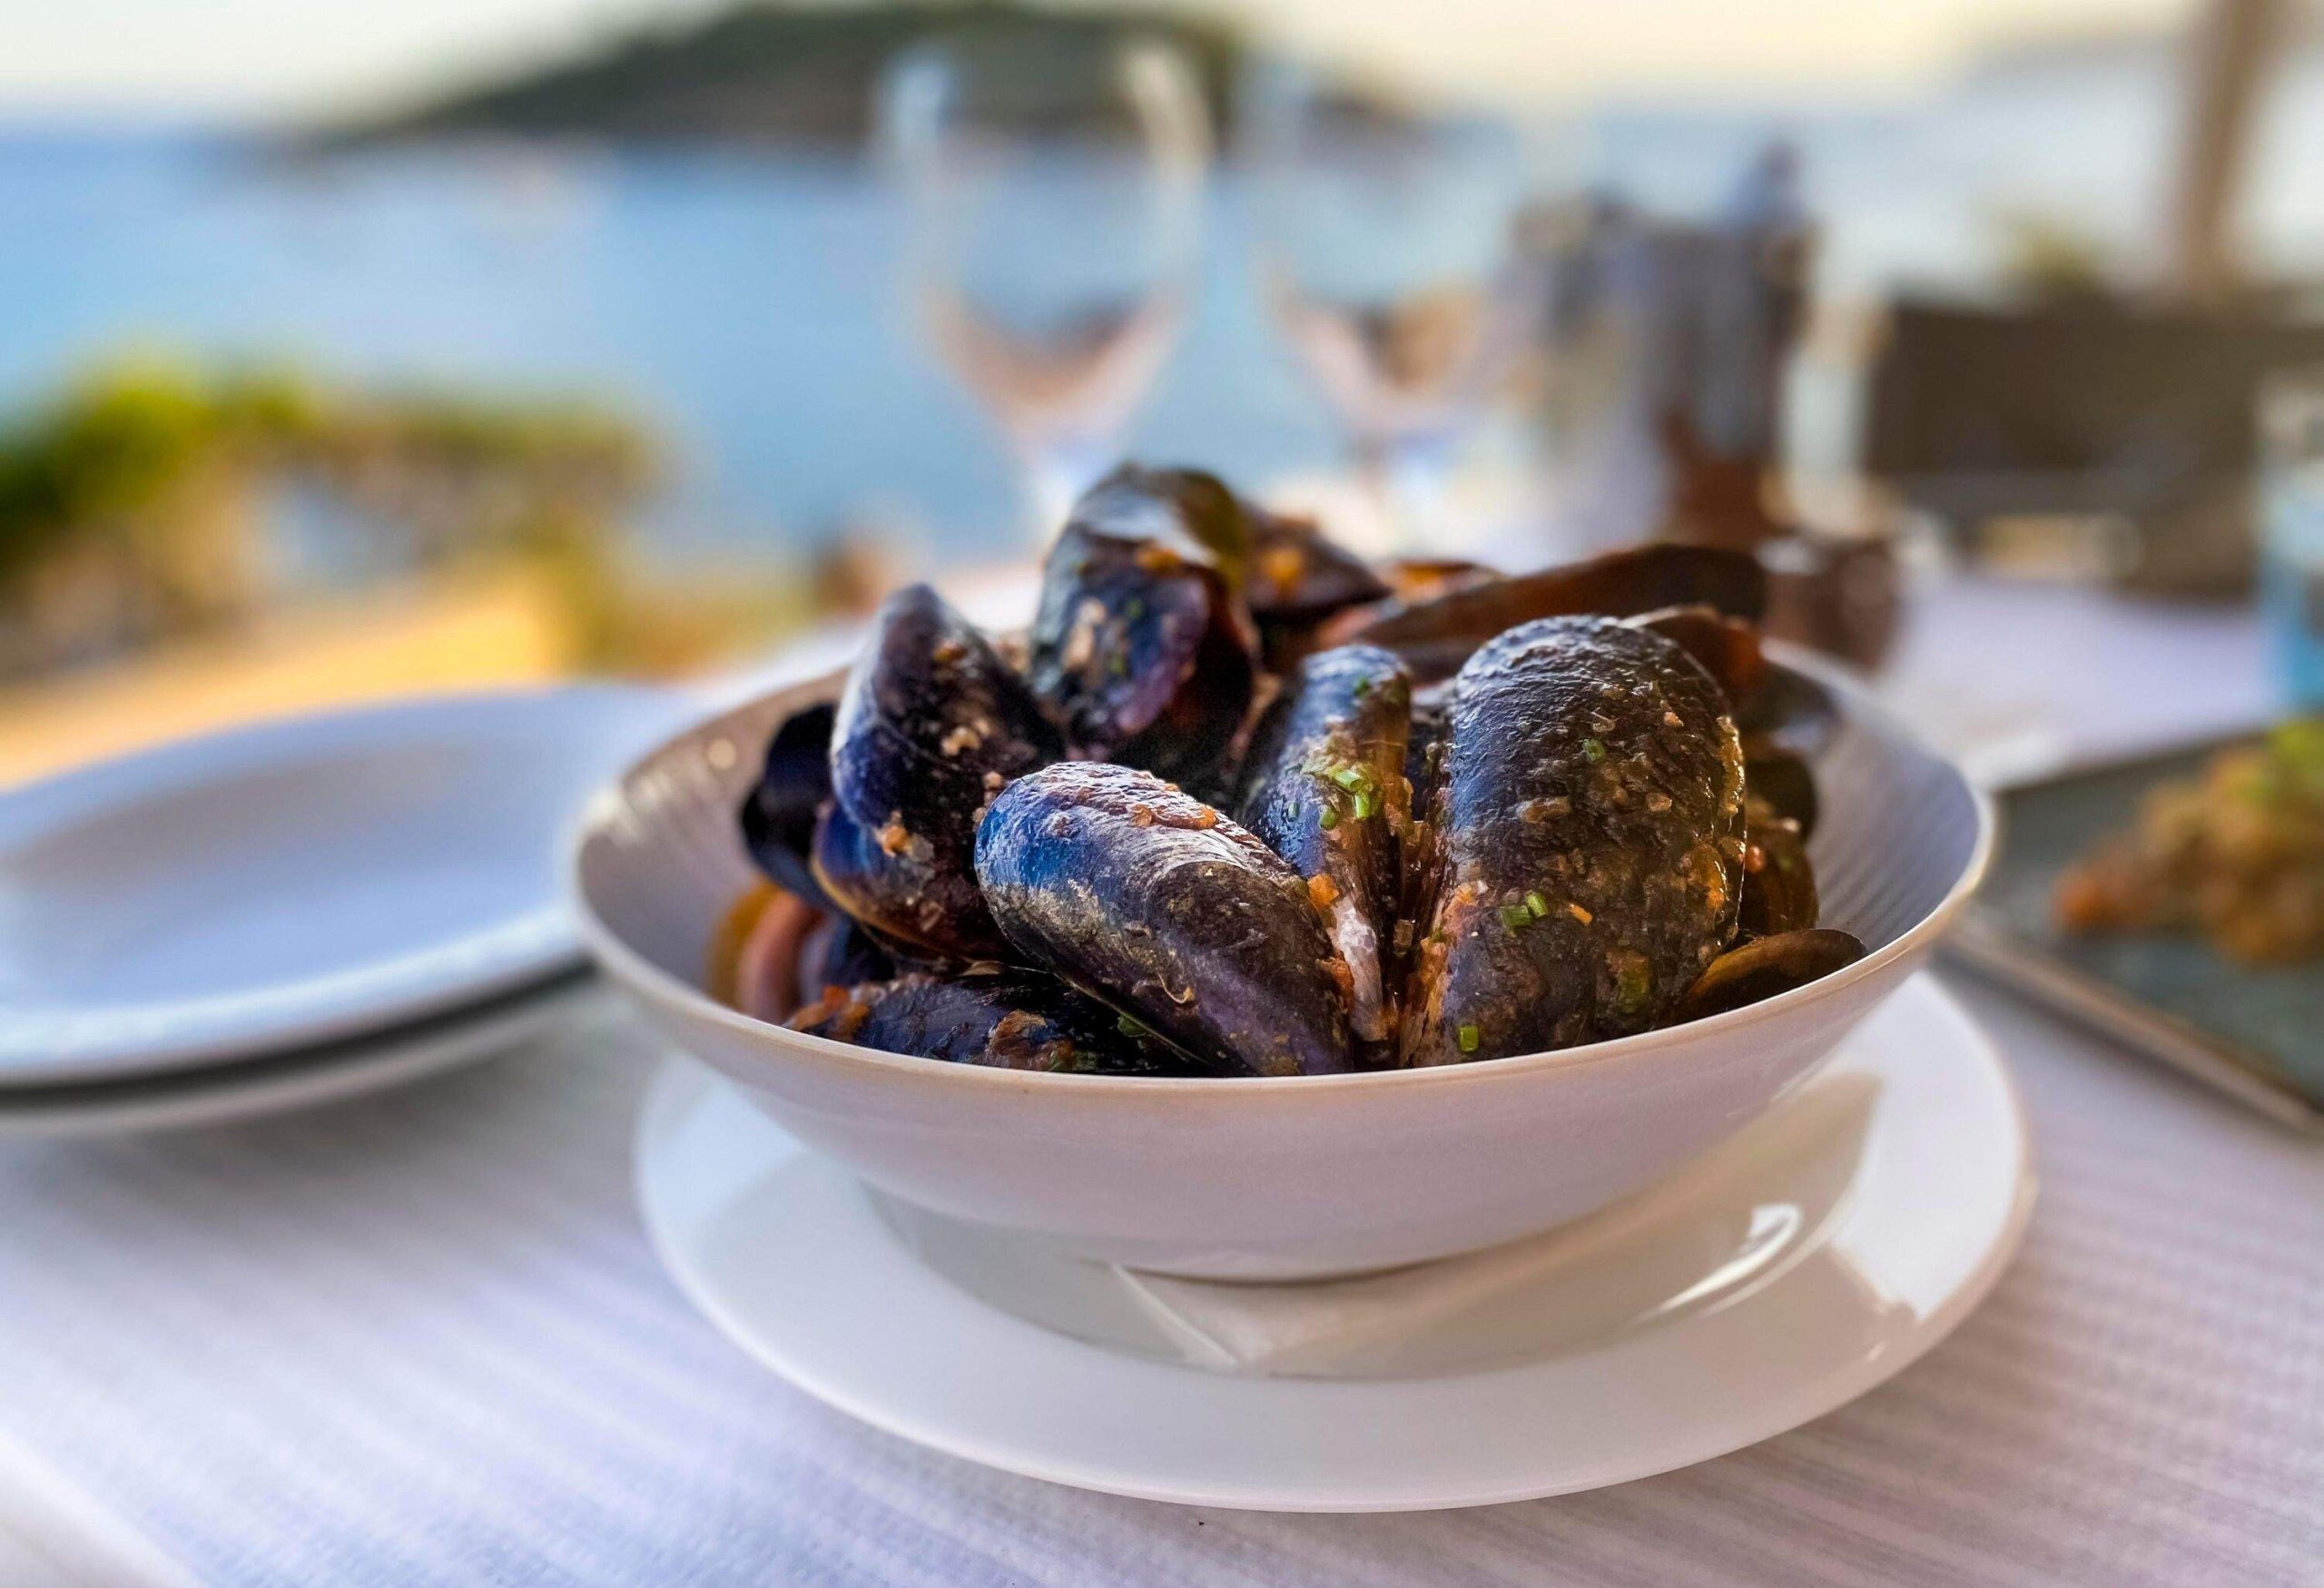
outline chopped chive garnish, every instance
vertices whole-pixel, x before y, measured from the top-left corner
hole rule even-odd
[[[1364,698],[1369,694],[1373,686],[1373,680],[1366,676],[1357,677],[1352,687],[1352,693],[1355,698]]]
[[[1581,747],[1586,759],[1593,764],[1602,762],[1607,753],[1605,745],[1599,738],[1590,737],[1583,739]]]
[[[1143,1037],[1147,1032],[1147,1029],[1139,1021],[1127,1014],[1118,1015],[1117,1028],[1120,1034],[1130,1037]]]
[[[1524,897],[1524,902],[1529,912],[1535,918],[1546,916],[1549,908],[1541,894],[1537,892],[1528,892]]]
[[[1513,931],[1529,926],[1535,918],[1534,912],[1523,903],[1502,906],[1499,912],[1503,925]]]
[[[1480,1045],[1481,1036],[1479,1029],[1474,1023],[1465,1023],[1459,1026],[1457,1031],[1457,1041],[1460,1050],[1465,1053],[1476,1052]]]
[[[1366,819],[1374,814],[1374,805],[1372,797],[1368,792],[1359,791],[1354,796],[1352,815],[1358,820]]]
[[[1336,827],[1339,819],[1336,808],[1325,804],[1320,810],[1318,819],[1319,826],[1324,830],[1328,831]]]
[[[1363,768],[1353,765],[1338,767],[1331,774],[1332,781],[1344,789],[1355,789],[1366,780]]]
[[[1630,960],[1622,964],[1617,974],[1617,992],[1619,1008],[1625,1013],[1635,1012],[1645,1005],[1650,996],[1652,981],[1650,970],[1643,957]]]

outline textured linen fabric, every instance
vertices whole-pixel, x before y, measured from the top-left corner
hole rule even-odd
[[[25,1493],[73,1492],[209,1583],[272,1585],[896,1583],[937,1588],[1167,1584],[1345,1588],[1483,1583],[2079,1583],[2096,1588],[2324,1583],[2324,1149],[2007,998],[1952,979],[2011,1060],[2030,1107],[2043,1189],[2023,1252],[1989,1300],[1946,1342],[1888,1385],[1807,1427],[1699,1467],[1593,1494],[1465,1512],[1335,1518],[1196,1510],[1100,1496],[986,1471],[856,1425],[757,1367],[690,1310],[648,1252],[632,1201],[629,1138],[655,1050],[609,999],[576,1028],[488,1068],[276,1121],[172,1137],[0,1147],[0,1444],[45,1465],[51,1483],[0,1486],[0,1534]],[[1901,697],[1989,703],[1964,738],[2027,724],[2088,746],[2164,737],[2266,709],[2258,646],[2245,624],[2124,614],[2095,597],[1965,589],[1925,611],[1895,671]],[[46,1518],[44,1558],[74,1559]]]
[[[1155,1583],[1285,1584],[2064,1582],[2095,1586],[2324,1581],[2324,1149],[1994,994],[1969,990],[1969,1003],[2014,1060],[2034,1117],[2044,1190],[2023,1252],[1991,1299],[1951,1339],[1886,1387],[1801,1430],[1700,1467],[1599,1493],[1468,1512],[1360,1517],[1262,1515],[1112,1499],[986,1471],[858,1426],[756,1367],[690,1311],[646,1250],[629,1186],[629,1131],[653,1051],[631,1019],[606,1007],[589,1023],[489,1068],[277,1122],[146,1139],[1,1149],[0,1429],[208,1583],[271,1584],[886,1583],[930,1585]]]

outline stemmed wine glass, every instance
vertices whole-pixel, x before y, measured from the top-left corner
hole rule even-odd
[[[1529,189],[1526,148],[1514,128],[1499,119],[1405,106],[1363,96],[1298,70],[1275,67],[1254,77],[1245,97],[1256,210],[1256,252],[1262,293],[1275,321],[1344,425],[1398,550],[1446,550],[1443,492],[1457,443],[1527,350],[1543,286],[1521,242]]]
[[[1113,460],[1119,431],[1174,345],[1195,286],[1210,143],[1207,104],[1182,53],[1155,38],[983,25],[916,47],[897,60],[884,84],[881,135],[907,194],[907,278],[921,325],[940,356],[995,417],[1023,466],[1042,531],[1055,528],[1073,498]]]

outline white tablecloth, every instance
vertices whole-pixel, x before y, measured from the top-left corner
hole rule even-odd
[[[199,1581],[236,1584],[623,1583],[1232,1584],[2073,1583],[2102,1587],[2324,1583],[2324,1149],[1994,992],[1964,991],[2016,1065],[2036,1128],[2043,1194],[2021,1258],[1986,1306],[1925,1361],[1856,1404],[1782,1438],[1689,1471],[1586,1495],[1463,1513],[1314,1518],[1186,1509],[1093,1495],[982,1470],[860,1427],[758,1369],[691,1312],[650,1257],[630,1200],[628,1133],[653,1053],[610,1000],[575,1031],[489,1068],[277,1122],[175,1137],[0,1148],[0,1582],[131,1583],[172,1561]],[[2105,743],[2171,732],[2265,700],[2249,637],[2232,625],[2106,656],[2112,670],[2161,656],[2161,674],[2093,681],[2109,701],[2201,663],[2201,713],[2067,711],[2056,719]],[[1925,666],[1958,671],[1966,599],[1947,606],[1906,649],[1899,688],[1921,687]],[[1997,671],[2002,683],[2043,676],[2027,656]],[[2027,709],[2059,712],[2054,681]]]

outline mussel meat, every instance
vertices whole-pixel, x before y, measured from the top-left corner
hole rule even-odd
[[[1672,1012],[1673,1023],[1725,1012],[1810,983],[1866,957],[1865,943],[1845,931],[1819,928],[1751,940],[1717,957],[1689,989]]]
[[[1279,1075],[1345,1071],[1355,1060],[1348,1012],[1354,976],[1323,928],[1305,878],[1256,837],[1219,813],[1147,773],[1106,763],[1060,763],[1018,779],[1000,794],[978,828],[974,861],[992,916],[1018,955],[1062,976],[1149,1028],[1216,1072]]]
[[[832,731],[832,794],[816,831],[812,863],[824,894],[883,939],[921,952],[969,960],[994,957],[1004,946],[976,883],[971,858],[979,812],[1009,780],[1059,757],[1064,745],[1024,685],[979,632],[925,585],[900,590],[882,606],[863,655],[845,682]]]
[[[1259,721],[1246,762],[1235,814],[1240,823],[1301,873],[1335,948],[1353,975],[1352,1021],[1358,1041],[1377,1047],[1390,1038],[1392,934],[1400,902],[1400,840],[1409,816],[1410,789],[1403,772],[1411,719],[1410,679],[1393,654],[1360,645],[1317,653],[1301,663]]]
[[[878,1050],[952,1062],[1024,1070],[1114,1075],[1185,1074],[1195,1070],[1185,1059],[1136,1022],[1049,975],[1014,968],[980,967],[944,976],[915,972],[880,981],[831,989],[788,1021],[791,1029]]]
[[[1124,466],[1084,495],[1046,559],[1027,673],[1034,691],[1060,723],[1076,755],[1144,766],[1169,778],[1192,782],[1216,769],[1226,757],[1252,699],[1258,640],[1236,591],[1248,559],[1248,529],[1241,504],[1213,477],[1190,470],[1150,470]]]
[[[1442,768],[1429,811],[1434,835],[1428,908],[1407,991],[1401,1038],[1404,1063],[1438,1064],[1560,1048],[1647,1030],[1659,1023],[1734,934],[1744,842],[1743,766],[1736,730],[1718,686],[1680,646],[1658,634],[1604,617],[1557,617],[1528,623],[1492,640],[1463,666],[1454,683]]]

